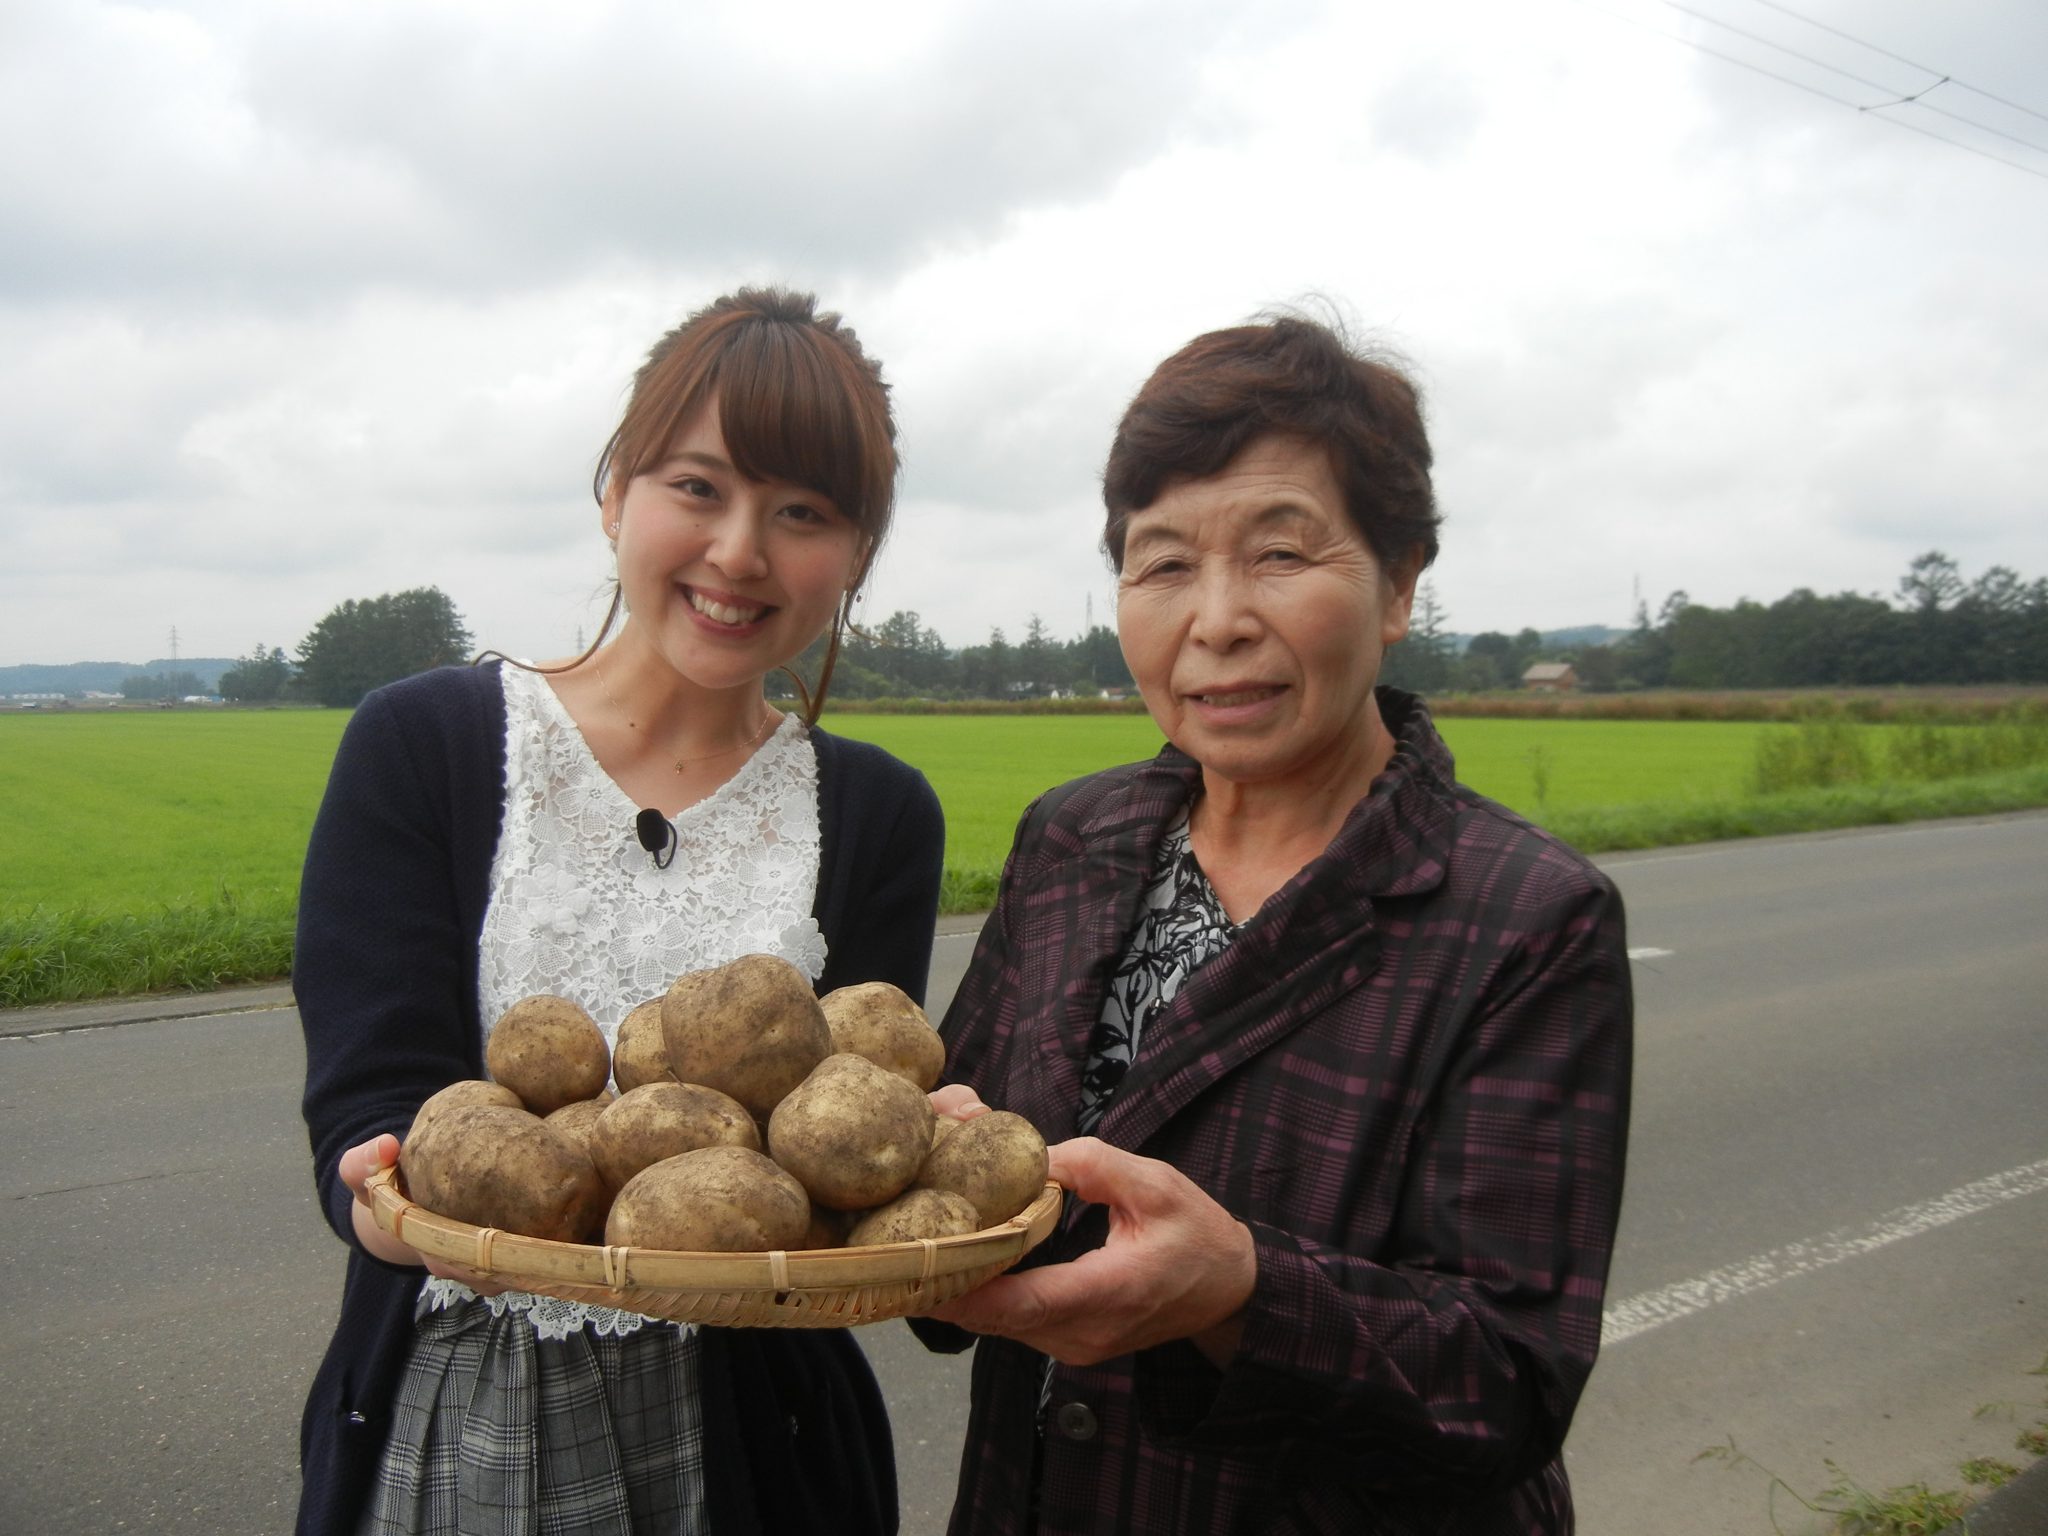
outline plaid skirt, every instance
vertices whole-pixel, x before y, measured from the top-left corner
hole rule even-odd
[[[398,1389],[389,1436],[358,1536],[617,1536],[621,1533],[702,1533],[707,1525],[695,1332],[661,1324],[616,1337],[582,1329],[561,1340],[541,1339],[526,1316],[511,1310],[495,1317],[487,1301],[472,1298],[443,1310],[422,1309],[416,1317],[416,1340]]]

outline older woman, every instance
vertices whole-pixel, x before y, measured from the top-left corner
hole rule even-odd
[[[1598,1345],[1603,1287],[1621,1191],[1632,1011],[1620,903],[1610,883],[1568,847],[1462,786],[1420,700],[1375,685],[1385,648],[1405,635],[1416,578],[1437,550],[1428,447],[1414,387],[1319,324],[1294,317],[1202,336],[1158,368],[1126,413],[1107,464],[1107,548],[1120,580],[1120,639],[1145,701],[1171,743],[1156,757],[1050,791],[1023,818],[994,912],[946,1021],[953,1113],[1000,1107],[1027,1115],[1055,1145],[1053,1172],[1072,1192],[1066,1221],[1024,1269],[939,1314],[982,1338],[953,1532],[1569,1532],[1573,1519],[1560,1448]]]

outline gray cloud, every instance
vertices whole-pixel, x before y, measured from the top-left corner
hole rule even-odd
[[[437,581],[489,642],[540,655],[571,645],[606,569],[586,481],[639,350],[682,311],[746,277],[810,283],[854,320],[895,379],[906,452],[902,523],[868,606],[915,608],[957,644],[1041,614],[1061,633],[1109,616],[1095,480],[1118,412],[1153,363],[1193,334],[1307,292],[1325,292],[1414,357],[1429,392],[1449,529],[1437,582],[1455,628],[1625,621],[1633,583],[1719,603],[1806,586],[1886,591],[1922,547],[2044,575],[2048,314],[2033,255],[2048,237],[2042,182],[1857,116],[1580,8],[1086,5],[910,8],[902,15],[817,8],[776,33],[719,6],[474,11],[464,6],[18,6],[0,13],[0,132],[38,149],[0,164],[0,662],[156,652],[174,622],[193,652],[295,641],[338,600]],[[2024,101],[2048,14],[2027,5],[1823,7],[1814,13]]]
[[[0,214],[19,235],[0,249],[0,281],[15,297],[137,299],[153,291],[223,308],[326,306],[372,284],[473,293],[551,282],[609,261],[718,265],[770,262],[844,273],[890,270],[937,242],[985,237],[1032,203],[1087,198],[1200,122],[1205,60],[1241,23],[1221,0],[1198,5],[1062,3],[943,13],[925,37],[906,31],[903,51],[843,61],[764,30],[759,12],[728,16],[700,7],[543,12],[502,27],[430,7],[263,10],[246,19],[88,7],[40,10],[0,74],[0,127],[21,143],[54,121],[69,125],[46,155],[13,157],[0,172]]]

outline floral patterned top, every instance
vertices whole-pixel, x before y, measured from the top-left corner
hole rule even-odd
[[[1163,838],[1152,878],[1145,891],[1140,921],[1111,979],[1091,1041],[1082,1079],[1082,1104],[1076,1134],[1091,1135],[1127,1074],[1145,1027],[1170,1003],[1190,974],[1228,946],[1237,933],[1192,851],[1189,815],[1185,810]]]

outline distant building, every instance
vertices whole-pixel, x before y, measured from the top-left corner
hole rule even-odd
[[[1528,691],[1558,692],[1575,690],[1580,685],[1575,670],[1570,663],[1536,663],[1529,666],[1522,675],[1521,684]]]

